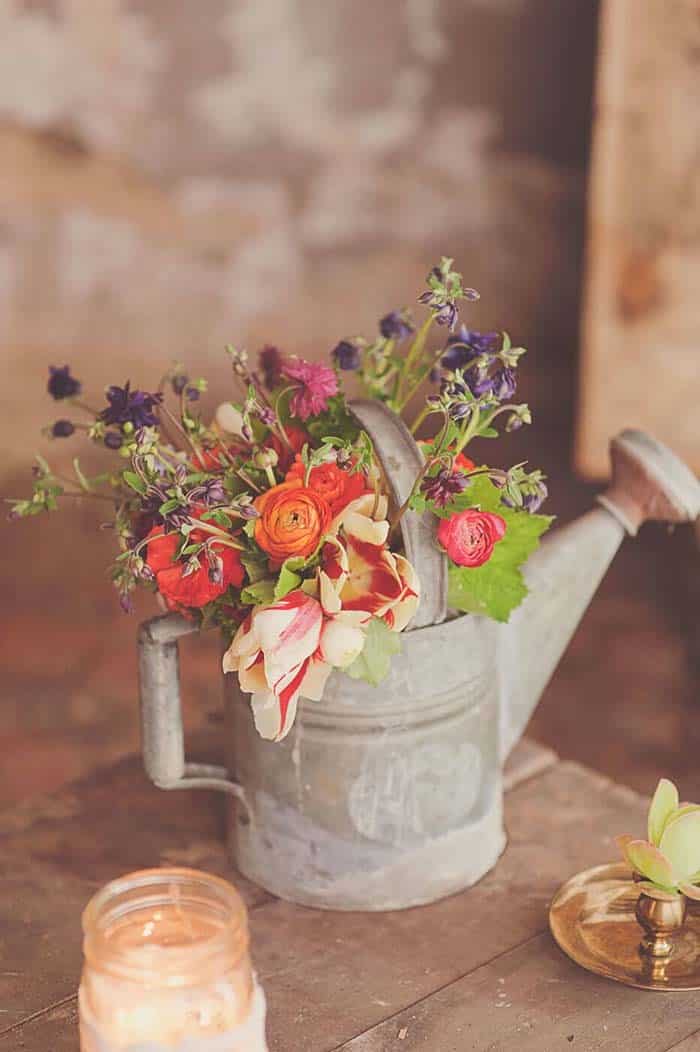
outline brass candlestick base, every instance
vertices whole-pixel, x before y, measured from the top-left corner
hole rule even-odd
[[[628,985],[651,990],[679,990],[700,989],[700,908],[682,898],[672,902],[664,902],[641,895],[628,866],[622,862],[595,867],[575,876],[561,887],[551,904],[549,918],[551,931],[560,948],[578,964],[592,972]]]

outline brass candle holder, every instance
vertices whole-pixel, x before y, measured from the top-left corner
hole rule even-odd
[[[700,989],[700,909],[681,895],[672,901],[659,900],[639,890],[638,881],[626,863],[611,863],[582,872],[565,883],[557,893],[550,907],[549,920],[552,933],[560,948],[579,965],[594,973],[634,987],[652,990],[679,990]]]
[[[625,862],[598,866],[575,876],[560,888],[551,905],[549,918],[552,935],[567,955],[587,970],[631,986],[655,990],[679,990],[700,989],[700,804],[681,804],[677,787],[667,779],[660,779],[652,799],[647,820],[647,841],[627,835],[616,838]]]

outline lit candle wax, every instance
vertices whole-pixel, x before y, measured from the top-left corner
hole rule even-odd
[[[247,918],[242,900],[231,886],[217,878],[187,870],[151,870],[115,881],[94,898],[84,914],[85,964],[80,992],[81,1052],[266,1052],[264,995],[254,979],[248,952]]]

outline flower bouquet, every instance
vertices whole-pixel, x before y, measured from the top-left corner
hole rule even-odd
[[[223,630],[228,641],[223,670],[237,672],[242,690],[250,693],[256,726],[262,737],[279,740],[289,733],[300,697],[319,701],[332,669],[379,684],[420,602],[421,583],[402,549],[400,522],[405,514],[433,512],[436,545],[446,553],[449,566],[449,608],[505,621],[527,592],[520,568],[552,520],[537,513],[548,492],[542,474],[519,464],[504,470],[466,454],[473,440],[498,438],[501,423],[508,432],[530,422],[528,405],[514,402],[518,361],[525,352],[504,333],[473,331],[458,323],[458,303],[478,298],[445,257],[427,276],[428,289],[418,298],[426,314],[419,325],[406,309],[383,316],[375,340],[342,339],[326,363],[311,362],[265,346],[254,365],[244,350],[226,347],[238,391],[208,421],[197,408],[207,381],[189,378],[179,364],[168,371],[152,393],[125,385],[106,388],[106,406],[94,410],[82,400],[81,384],[66,366],[49,370],[48,393],[75,412],[55,421],[46,431],[54,439],[68,440],[79,433],[112,452],[117,464],[92,477],[73,459],[73,478],[59,476],[38,456],[31,498],[11,501],[13,519],[54,510],[63,497],[86,496],[114,506],[105,527],[114,531],[119,550],[112,573],[123,608],[129,611],[131,592],[140,584],[154,590],[167,609]],[[424,453],[424,462],[403,505],[391,506],[380,460],[370,439],[346,401],[343,380],[350,375],[397,416],[407,412],[427,385],[431,388],[410,426]]]

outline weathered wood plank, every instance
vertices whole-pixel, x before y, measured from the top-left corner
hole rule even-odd
[[[601,476],[608,472],[607,442],[610,434],[625,425],[647,428],[700,471],[694,395],[698,374],[698,332],[700,328],[700,169],[698,165],[700,125],[700,21],[696,0],[646,0],[606,0],[603,6],[600,60],[590,194],[588,269],[584,316],[580,425],[577,447],[577,463],[588,475]]]
[[[22,1026],[0,1037],[0,1048],[20,1052],[79,1052],[78,1014],[76,997],[66,1001],[30,1020]]]
[[[164,864],[190,865],[223,874],[231,872],[223,844],[225,799],[221,794],[188,791],[162,792],[147,781],[138,757],[130,757],[110,767],[101,769],[57,795],[31,800],[18,808],[0,813],[0,852],[11,852],[49,870],[53,867],[64,876],[73,875],[96,886],[125,872],[148,866]],[[239,874],[237,883],[248,904],[253,905],[270,897]]]
[[[390,914],[343,914],[306,910],[275,900],[261,902],[251,912],[254,957],[270,1003],[269,1026],[272,1052],[327,1052],[543,931],[548,903],[556,887],[574,871],[614,855],[613,834],[642,827],[645,804],[641,798],[576,765],[561,764],[515,788],[507,797],[508,848],[498,867],[473,889],[429,907]],[[79,910],[91,876],[106,864],[99,849],[92,864],[89,845],[80,849],[81,878],[76,871],[76,855],[68,853],[65,870],[61,868],[62,853],[70,839],[62,823],[76,823],[76,818],[57,819],[61,837],[51,821],[45,829],[41,819],[5,838],[11,864],[18,845],[29,851],[34,829],[40,857],[50,847],[47,882],[61,874],[63,882],[57,895],[46,885],[14,885],[0,899],[6,912],[2,929],[15,939],[10,957],[20,960],[24,978],[3,989],[0,976],[0,1007],[14,1006],[10,1024],[63,999],[75,989],[80,966]],[[152,816],[140,816],[136,826],[151,823],[151,851],[158,854],[164,842],[180,841],[187,828],[172,819],[160,831]],[[36,946],[41,935],[43,945],[56,945],[55,965],[48,969]],[[16,1048],[17,1035],[27,1028],[15,1028],[0,1038],[0,1051]],[[54,1047],[43,1034],[25,1048],[38,1052]],[[223,849],[211,840],[214,869],[223,866]],[[22,937],[21,912],[30,913],[32,938]],[[103,814],[106,827],[120,828],[115,817]],[[171,798],[156,794],[161,806],[172,807]],[[38,1020],[31,1023],[33,1033],[40,1033]],[[80,838],[77,824],[71,835]]]
[[[700,1052],[700,1030],[689,1037],[681,1041],[679,1044],[673,1045],[669,1052]]]
[[[696,1030],[700,1021],[700,1003],[695,992],[661,995],[629,988],[592,976],[568,960],[553,943],[548,934],[540,935],[341,1047],[348,1052],[387,1052],[396,1048],[404,1052],[540,1052],[571,1048],[593,1052],[618,1052],[622,1049],[637,1052],[668,1052],[675,1042]]]

